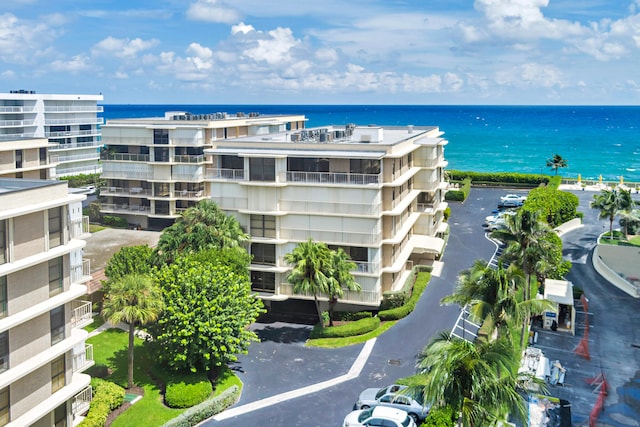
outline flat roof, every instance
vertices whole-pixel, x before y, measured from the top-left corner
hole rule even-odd
[[[544,286],[544,298],[561,304],[573,306],[574,302],[573,297],[573,286],[572,282],[564,280],[545,279]]]
[[[28,190],[38,188],[40,188],[57,185],[63,185],[66,183],[64,181],[52,180],[36,180],[28,179],[6,178],[0,178],[0,194],[3,194]]]

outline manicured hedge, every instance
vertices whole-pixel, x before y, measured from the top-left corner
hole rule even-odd
[[[338,338],[362,335],[377,329],[380,325],[380,319],[377,317],[367,317],[344,325],[322,328],[317,324],[310,333],[310,339],[325,338]]]
[[[458,201],[462,202],[467,198],[470,192],[471,186],[471,179],[467,177],[463,179],[461,189],[454,190],[450,190],[445,193],[445,200],[450,201]]]
[[[426,287],[430,279],[430,273],[426,272],[422,272],[417,275],[412,293],[406,304],[400,307],[381,311],[377,314],[381,321],[397,320],[405,317],[413,311],[422,293]]]
[[[203,402],[198,405],[188,409],[178,416],[167,422],[161,427],[191,427],[196,425],[203,421],[216,415],[237,402],[240,396],[240,389],[235,385],[233,385],[219,395]]]
[[[466,178],[470,178],[474,185],[483,184],[489,184],[502,185],[509,184],[526,186],[531,187],[535,187],[542,184],[545,185],[549,182],[551,176],[540,174],[530,174],[506,172],[479,172],[467,171],[447,170],[447,173],[451,181],[462,181]]]
[[[167,384],[165,394],[165,402],[169,407],[176,408],[188,408],[199,404],[206,400],[213,392],[211,382],[207,380],[201,381],[191,381],[187,380],[174,383]]]
[[[102,218],[103,224],[109,226],[121,228],[126,228],[128,227],[128,223],[126,219],[124,218],[119,217],[115,216],[105,215]]]
[[[579,203],[579,198],[573,193],[558,190],[551,186],[532,189],[529,193],[523,207],[524,210],[541,212],[543,218],[553,228],[554,228],[579,216],[577,210]]]
[[[78,425],[82,427],[104,427],[108,416],[111,411],[121,406],[124,400],[125,390],[116,384],[108,381],[97,378],[93,378],[91,381],[93,391],[93,395],[88,413],[84,420]]]

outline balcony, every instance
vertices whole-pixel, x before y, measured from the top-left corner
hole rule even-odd
[[[33,126],[34,124],[34,120],[0,120],[0,127],[16,127]]]
[[[151,189],[145,189],[141,187],[105,187],[101,189],[101,196],[132,196],[134,197],[139,196],[151,196],[152,194]]]
[[[121,163],[102,163],[102,169],[103,173],[101,178],[106,179],[118,179],[141,180],[145,181],[151,179],[153,179],[154,175],[153,169],[147,164]]]
[[[204,192],[201,190],[197,191],[179,190],[175,190],[174,195],[175,198],[184,199],[199,199],[203,197],[204,197]]]
[[[72,313],[71,324],[72,328],[81,328],[90,324],[93,322],[92,315],[92,304],[90,301],[78,300],[72,300],[71,303],[72,309]]]
[[[50,144],[47,149],[50,151],[67,150],[71,150],[81,148],[86,148],[97,147],[101,145],[100,141],[94,141],[90,142],[76,142],[64,144]],[[81,132],[93,132],[91,131],[78,131]],[[61,133],[67,133],[65,132],[58,132]]]
[[[72,412],[74,419],[86,413],[89,409],[90,404],[92,400],[92,390],[91,386],[88,386],[75,396],[74,397],[72,403]]]
[[[304,183],[309,184],[324,184],[351,185],[374,185],[380,183],[380,174],[341,173],[339,172],[309,172],[287,171],[286,178],[288,182]]]
[[[71,279],[73,283],[85,283],[91,279],[90,264],[90,259],[82,259],[82,263],[77,265],[71,265]]]
[[[371,232],[366,233],[362,232],[335,231],[327,230],[299,229],[287,228],[280,228],[280,238],[293,241],[305,241],[311,238],[314,240],[324,242],[328,244],[342,244],[347,243],[350,245],[379,245],[380,237],[379,233]]]
[[[173,158],[173,162],[176,163],[201,163],[205,162],[205,156],[203,155],[174,155]]]
[[[343,292],[343,296],[338,301],[345,303],[349,303],[373,305],[379,305],[381,296],[380,292],[363,290],[359,292],[344,289]],[[310,292],[298,293],[293,293],[293,285],[286,283],[280,283],[278,291],[279,295],[286,295],[290,297],[297,297],[305,299],[313,299],[314,295]],[[317,299],[326,300],[326,297],[321,296]]]
[[[82,216],[82,218],[78,219],[71,220],[69,224],[69,230],[70,238],[79,238],[90,233],[89,220],[89,216]]]
[[[28,113],[33,112],[35,111],[35,107],[33,106],[0,106],[0,113]]]
[[[45,120],[45,126],[66,125],[71,125],[92,124],[96,124],[103,125],[103,118],[93,117],[76,117],[78,118],[58,119],[53,119]]]
[[[356,265],[356,268],[352,271],[356,273],[377,274],[379,269],[379,263],[375,262],[353,261]]]
[[[82,372],[95,364],[93,353],[93,345],[85,343],[82,351],[73,354],[73,372]]]
[[[150,206],[139,205],[119,204],[111,204],[105,203],[101,205],[101,212],[108,213],[122,213],[145,214],[150,212]]]
[[[102,166],[92,163],[85,166],[73,167],[71,168],[57,167],[56,172],[56,176],[61,176],[84,173],[85,174],[94,174],[102,172]]]
[[[119,161],[142,162],[150,162],[150,154],[141,154],[119,153],[114,153],[102,152],[100,155],[101,160],[114,161]]]
[[[207,168],[205,172],[205,178],[209,180],[245,180],[245,173],[244,169],[235,169],[213,168]]]
[[[281,200],[279,205],[281,211],[292,212],[315,213],[358,215],[376,216],[380,214],[380,204],[341,202],[301,200]]]
[[[72,106],[45,106],[45,113],[59,113],[80,112],[93,112],[97,113],[105,111],[103,106],[76,106],[70,105]]]
[[[96,151],[92,153],[65,156],[61,155],[57,156],[57,161],[58,163],[78,161],[87,160],[97,160],[99,159],[99,155]]]

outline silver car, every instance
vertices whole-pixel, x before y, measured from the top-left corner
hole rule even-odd
[[[386,406],[406,411],[416,424],[425,419],[429,412],[431,405],[426,405],[416,400],[414,396],[402,392],[408,387],[401,385],[393,384],[386,387],[365,389],[360,395],[355,405],[357,409],[365,409],[377,406]]]

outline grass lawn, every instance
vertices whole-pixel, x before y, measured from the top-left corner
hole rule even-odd
[[[87,325],[84,329],[89,332],[93,331],[105,323],[104,319],[99,315],[93,317],[93,322],[89,325]]]
[[[144,388],[144,397],[129,408],[112,423],[112,427],[145,426],[152,427],[159,426],[182,413],[185,409],[174,409],[164,406],[161,390],[147,373],[147,367],[151,366],[154,362],[142,341],[136,337],[134,351],[134,380],[137,385]],[[123,387],[127,386],[127,356],[128,336],[127,332],[117,329],[109,329],[86,341],[94,346],[94,358],[97,365],[106,365],[112,373],[107,379]],[[216,394],[235,384],[241,387],[243,383],[228,369],[221,376],[220,381],[216,386]]]
[[[306,341],[306,346],[312,347],[333,348],[338,348],[361,343],[380,335],[389,329],[397,323],[397,321],[389,321],[383,323],[376,329],[366,334],[355,336],[340,338],[326,338],[310,339]]]
[[[89,228],[90,233],[95,233],[102,230],[106,228],[106,227],[96,224],[94,224],[90,223]]]

